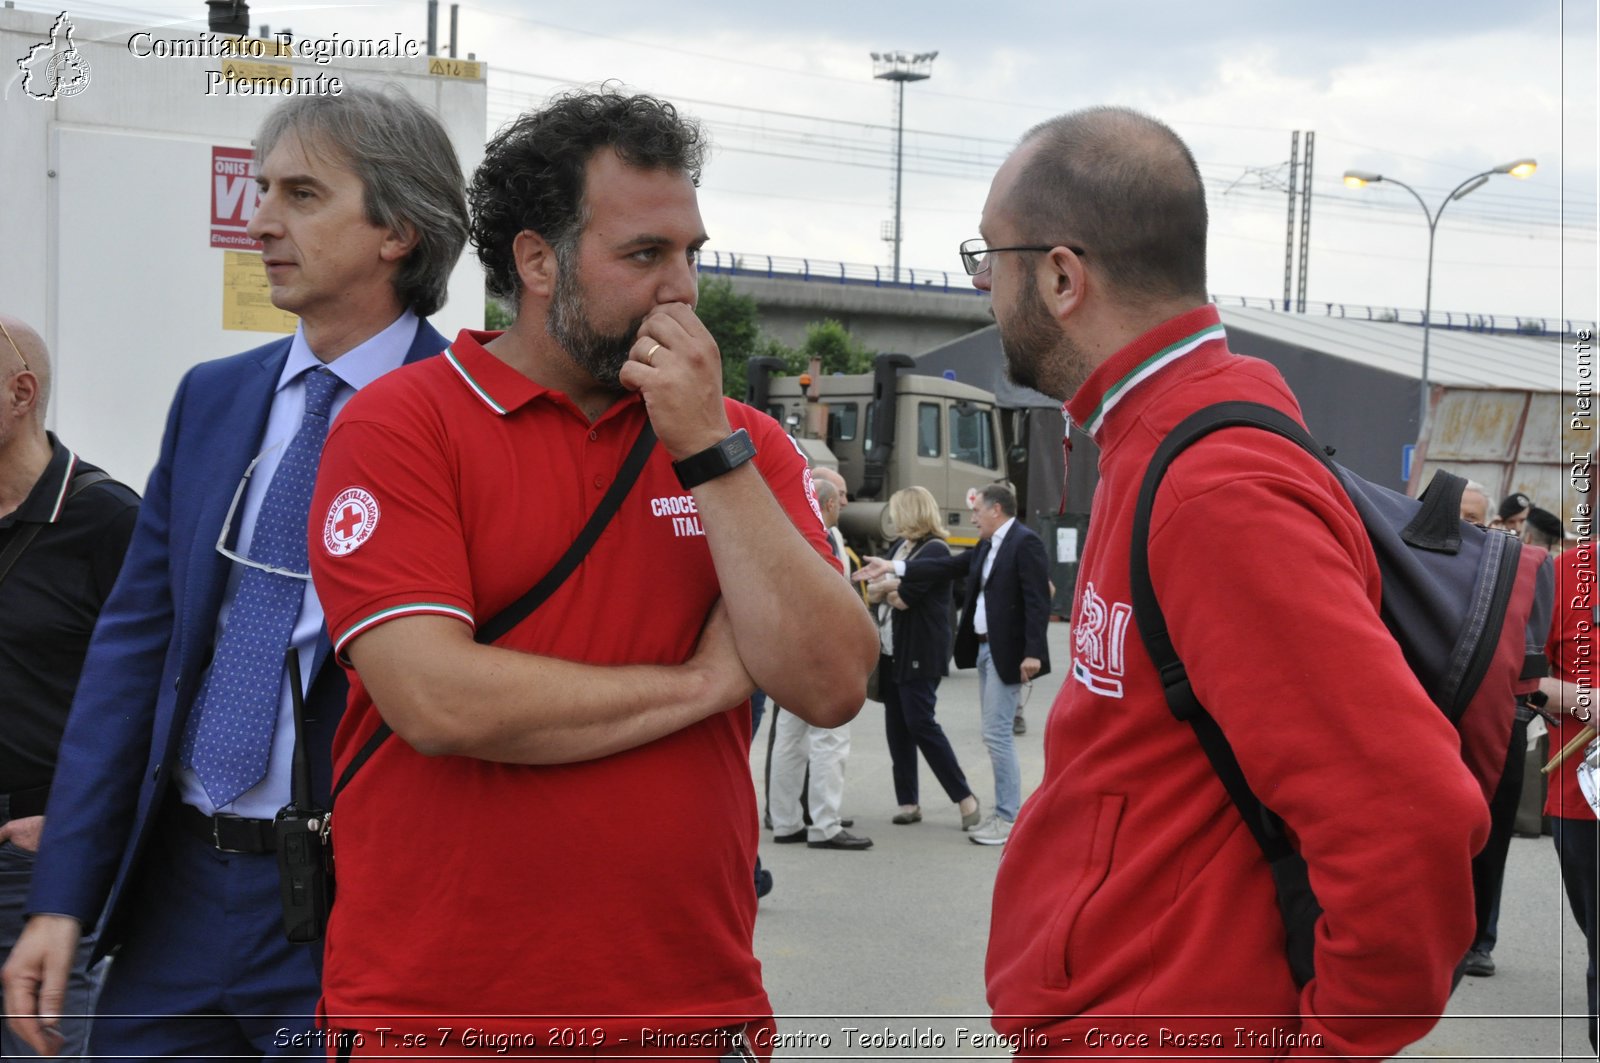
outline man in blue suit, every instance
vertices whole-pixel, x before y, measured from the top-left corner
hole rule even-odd
[[[272,820],[288,801],[295,730],[283,658],[294,646],[305,682],[306,738],[317,800],[329,800],[331,738],[346,703],[347,681],[334,661],[305,558],[310,492],[328,423],[356,390],[398,365],[439,353],[447,343],[424,319],[441,306],[468,229],[462,174],[448,135],[433,116],[405,96],[348,88],[341,96],[296,98],[272,112],[256,139],[260,201],[248,229],[261,243],[273,303],[301,319],[293,337],[191,369],[179,387],[121,576],[100,617],[65,733],[28,907],[31,917],[3,972],[7,1013],[16,1032],[45,1055],[57,1048],[53,1025],[74,947],[83,933],[101,925],[100,951],[118,950],[100,1000],[89,1048],[100,1057],[323,1055],[313,1017],[319,994],[320,946],[289,943],[284,936]]]
[[[955,637],[954,659],[958,668],[978,667],[984,741],[990,755],[996,787],[995,811],[968,834],[974,844],[1004,845],[1021,805],[1020,767],[1012,735],[1023,684],[1049,672],[1047,633],[1050,609],[1047,554],[1038,535],[1016,519],[1017,498],[1007,485],[989,484],[980,491],[973,511],[981,539],[975,548],[953,556],[894,562],[870,557],[854,578],[864,581],[892,571],[910,583],[941,578],[965,578],[964,604]]]

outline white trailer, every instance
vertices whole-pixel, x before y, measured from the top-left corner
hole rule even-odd
[[[293,319],[270,306],[257,254],[239,249],[243,226],[255,204],[254,181],[242,166],[262,117],[290,91],[346,86],[399,86],[441,118],[468,175],[482,158],[487,102],[484,64],[427,58],[420,43],[395,35],[381,41],[243,40],[206,33],[198,0],[196,23],[131,25],[0,7],[0,309],[28,321],[43,335],[54,356],[55,384],[47,425],[85,458],[140,490],[155,461],[166,411],[181,375],[193,364],[256,346],[293,329]],[[451,276],[448,305],[432,319],[444,335],[483,324],[484,288],[481,271],[469,249]]]

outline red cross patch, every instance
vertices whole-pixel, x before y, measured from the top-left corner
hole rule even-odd
[[[329,555],[338,557],[350,554],[370,538],[378,522],[379,508],[377,501],[370,493],[360,487],[351,487],[341,492],[332,502],[324,525],[323,544]]]

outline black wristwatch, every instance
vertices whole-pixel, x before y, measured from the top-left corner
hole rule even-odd
[[[744,464],[756,456],[757,451],[746,429],[740,428],[713,446],[672,464],[682,487],[688,490],[729,472]]]

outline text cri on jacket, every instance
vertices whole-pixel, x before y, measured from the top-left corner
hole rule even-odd
[[[704,536],[704,531],[699,519],[695,499],[690,495],[674,495],[653,498],[650,502],[651,513],[656,517],[671,520],[674,535],[678,537],[693,536]]]

